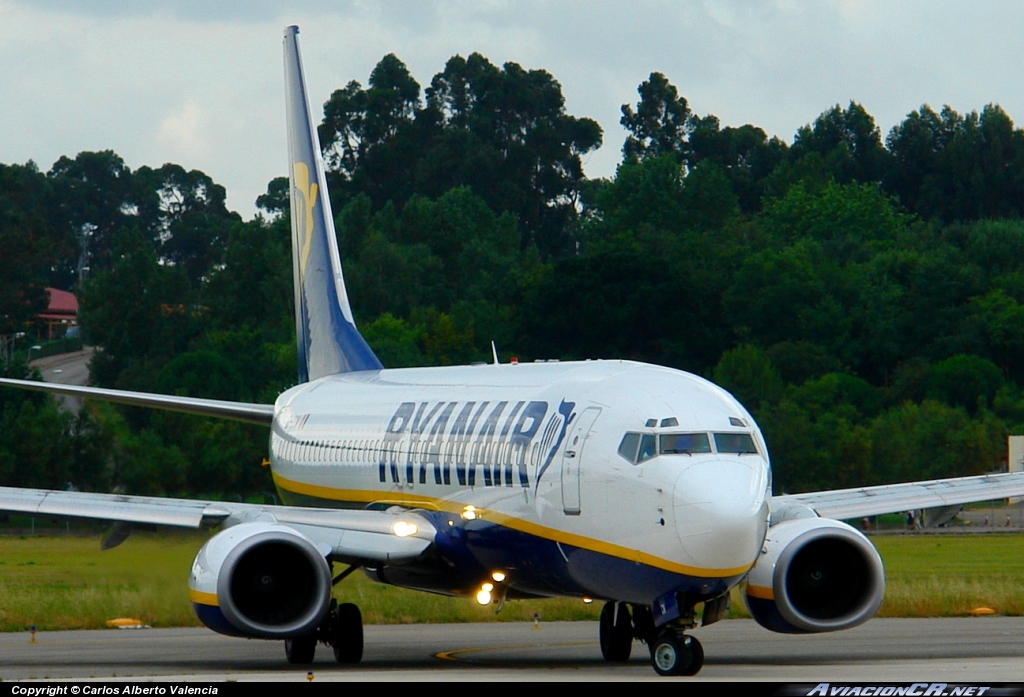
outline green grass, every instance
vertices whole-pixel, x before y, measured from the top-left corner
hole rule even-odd
[[[199,533],[161,534],[136,534],[118,548],[100,553],[98,536],[0,537],[0,631],[23,631],[33,624],[40,630],[100,628],[110,619],[132,616],[154,626],[197,626],[188,601],[187,579],[192,560],[207,536]],[[878,615],[892,617],[962,616],[983,605],[1005,615],[1024,615],[1024,535],[905,536],[874,537],[887,571],[886,599]],[[509,601],[499,615],[492,607],[481,607],[471,600],[421,593],[375,583],[356,572],[335,589],[340,600],[358,603],[368,624],[531,620],[535,611],[544,620],[596,619],[600,607],[572,600]],[[741,599],[735,597],[733,616],[745,616]]]
[[[1003,615],[1024,615],[1024,535],[970,535],[914,536],[873,537],[885,565],[887,579],[886,598],[878,616],[904,617],[964,616],[980,606],[990,608]]]

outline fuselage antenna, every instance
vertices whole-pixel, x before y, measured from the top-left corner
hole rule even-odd
[[[493,364],[498,365],[500,364],[494,340],[492,340],[491,343],[493,359]]]

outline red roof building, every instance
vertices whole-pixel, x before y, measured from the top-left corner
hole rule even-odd
[[[38,334],[39,340],[50,340],[62,338],[69,327],[77,325],[78,300],[73,293],[53,288],[47,288],[49,303],[45,312],[37,314],[36,318],[40,324]],[[42,326],[44,322],[46,327],[45,332]]]

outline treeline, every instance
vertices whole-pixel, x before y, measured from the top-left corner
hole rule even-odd
[[[638,103],[621,108],[628,135],[614,179],[587,180],[581,162],[603,139],[596,121],[567,114],[559,83],[546,71],[494,65],[478,54],[452,58],[424,90],[393,54],[381,59],[365,87],[354,81],[331,95],[320,127],[349,293],[361,329],[386,366],[443,365],[488,359],[492,339],[504,358],[627,358],[663,364],[705,375],[733,391],[758,417],[772,452],[777,492],[821,489],[984,472],[1001,464],[1007,434],[1024,428],[1024,134],[997,105],[964,115],[922,106],[884,137],[870,115],[855,102],[825,111],[786,143],[751,125],[723,127],[715,116],[697,116],[667,78],[655,72],[638,88]],[[0,249],[13,251],[0,258],[0,331],[13,331],[39,307],[42,286],[72,287],[87,265],[80,292],[82,325],[99,352],[91,365],[96,385],[268,403],[296,378],[286,179],[270,181],[257,219],[245,223],[224,207],[224,191],[206,175],[174,165],[131,171],[110,151],[63,158],[46,174],[31,166],[0,166]],[[62,416],[44,399],[0,393],[0,480],[10,484],[177,494],[260,495],[270,484],[258,465],[266,450],[264,430],[185,416],[93,406],[78,417]]]

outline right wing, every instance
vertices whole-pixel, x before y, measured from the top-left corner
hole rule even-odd
[[[5,378],[0,378],[0,385],[53,394],[59,394],[85,398],[94,398],[134,406],[140,406],[216,417],[268,426],[272,424],[274,413],[274,405],[196,398],[71,385]]]
[[[393,562],[417,557],[432,544],[437,529],[426,518],[412,511],[397,508],[388,511],[327,509],[94,493],[0,487],[0,511],[42,516],[85,518],[112,521],[122,526],[104,545],[107,549],[125,540],[132,523],[198,528],[227,527],[246,522],[281,523],[301,531],[319,546],[329,549],[335,558],[350,563],[373,562]],[[216,417],[269,426],[274,418],[274,405],[205,399],[11,379],[0,379],[0,385],[49,393],[100,399],[119,403]]]
[[[152,497],[0,487],[0,510],[40,516],[75,517],[130,523],[154,524],[193,528],[205,528],[249,522],[281,523],[301,531],[317,544],[329,547],[337,559],[351,562],[393,562],[417,557],[431,545],[437,532],[433,524],[416,512],[398,508],[385,511],[328,509]]]

